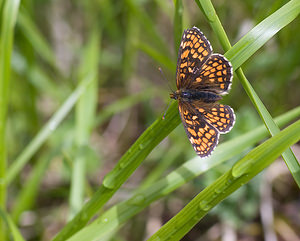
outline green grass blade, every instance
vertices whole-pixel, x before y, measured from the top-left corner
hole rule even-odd
[[[231,60],[238,76],[244,88],[272,136],[280,131],[274,122],[270,114],[260,99],[257,95],[249,82],[246,78],[241,68],[238,69],[236,65],[235,60],[243,62],[244,58],[248,58],[262,46],[275,34],[281,29],[287,25],[297,17],[300,11],[300,5],[299,1],[290,1],[255,27],[248,33],[232,48],[224,30],[212,4],[210,0],[199,0],[201,1],[196,0],[198,4],[208,20],[218,37],[224,49],[229,51],[225,55]],[[290,148],[281,154],[299,187],[300,187],[300,165]],[[231,55],[235,50],[239,50],[240,48],[247,46],[241,53],[240,57],[236,59]],[[255,41],[251,42],[254,38]]]
[[[278,127],[275,123],[270,114],[265,107],[244,75],[241,69],[239,69],[236,71],[247,93],[251,100],[254,104],[259,114],[263,120],[270,134],[273,136],[278,133],[279,133],[280,129]],[[299,188],[300,188],[300,165],[291,149],[289,148],[281,154],[293,177]]]
[[[123,97],[123,98],[119,99],[112,103],[107,106],[103,109],[101,111],[97,116],[95,122],[95,126],[101,125],[102,123],[106,121],[115,114],[130,108],[131,107],[137,104],[137,103],[146,101],[153,97],[154,94],[156,94],[155,89],[152,89],[148,88],[146,92],[142,92]]]
[[[7,225],[11,235],[14,241],[25,241],[25,240],[15,224],[9,215],[1,209],[0,210],[0,214],[1,220],[4,220],[6,224]],[[8,240],[7,238],[6,240]]]
[[[8,104],[9,92],[10,79],[11,63],[11,56],[13,48],[14,31],[20,2],[19,0],[12,0],[8,1],[5,1],[5,4],[3,8],[1,23],[0,50],[0,115],[0,208],[4,210],[6,209],[6,184],[4,181],[6,174],[6,151],[6,125]],[[4,240],[5,235],[4,228],[2,221],[0,221],[0,240]]]
[[[260,48],[279,31],[286,26],[298,16],[300,11],[300,0],[292,0],[286,4],[278,10],[265,19],[251,30],[228,51],[225,56],[229,59],[233,65],[235,70],[239,67],[248,59]]]
[[[92,75],[93,79],[85,92],[80,98],[76,106],[76,121],[75,140],[77,152],[73,165],[70,196],[70,212],[69,217],[71,218],[81,209],[84,199],[84,190],[86,174],[85,172],[86,168],[86,158],[80,150],[83,150],[89,142],[91,130],[94,123],[97,100],[98,78],[97,71],[98,73],[99,51],[99,35],[98,31],[93,31],[90,36],[90,40],[86,47],[79,72],[79,76],[80,82],[91,81],[85,77]]]
[[[43,36],[40,32],[37,27],[33,21],[27,13],[24,8],[21,8],[20,15],[19,13],[18,20],[18,24],[24,35],[32,45],[38,55],[39,55],[55,69],[57,69],[56,64],[56,58],[53,51],[52,52],[51,48]]]
[[[47,139],[71,110],[79,98],[84,92],[95,76],[88,76],[89,81],[85,81],[77,87],[62,105],[60,108],[52,117],[42,129],[23,151],[16,159],[9,169],[7,173],[5,181],[8,184],[13,180],[23,167],[30,159]]]
[[[157,31],[153,22],[149,17],[146,11],[145,11],[139,6],[140,4],[138,1],[128,0],[125,1],[127,7],[137,20],[138,21],[143,25],[143,34],[147,36],[147,39],[149,39],[149,42],[153,43],[158,50],[163,53],[167,56],[172,56],[170,55],[168,46],[164,40],[161,37],[160,33]]]
[[[226,51],[230,50],[231,46],[229,39],[228,39],[225,31],[218,17],[211,1],[207,0],[195,0],[195,1],[206,18],[210,24],[214,32],[217,36],[224,50]]]
[[[53,240],[65,240],[86,224],[89,220],[112,196],[128,178],[136,169],[146,157],[153,149],[159,143],[181,122],[177,111],[177,103],[174,102],[169,108],[169,110],[166,114],[165,119],[159,118],[145,131],[123,156],[113,170],[106,175],[101,186],[88,203],[83,208],[62,230]]]
[[[50,158],[47,156],[42,156],[44,157],[40,158],[30,174],[30,176],[23,185],[23,187],[21,191],[18,195],[19,196],[15,197],[13,207],[11,213],[12,218],[17,224],[19,220],[19,217],[22,213],[24,211],[32,208],[36,201],[41,182],[46,172],[50,162]]]
[[[164,54],[160,51],[152,47],[148,44],[140,42],[135,46],[138,48],[142,51],[148,55],[153,59],[162,65],[170,70],[175,72],[176,66],[174,62],[171,58]]]
[[[177,53],[180,44],[182,32],[183,30],[182,23],[182,19],[183,7],[182,0],[174,0],[175,9],[174,20],[174,45],[175,51],[173,52]]]
[[[206,188],[199,194],[174,217],[169,221],[148,240],[179,240],[196,224],[206,215],[209,210],[210,210],[240,187],[249,181],[267,167],[287,148],[300,140],[300,120],[299,120],[288,127],[251,151],[243,158],[239,161],[227,172],[219,178],[212,184]]]
[[[145,189],[139,191],[131,198],[114,206],[100,216],[92,223],[77,233],[68,240],[72,241],[85,239],[92,240],[97,240],[102,239],[114,232],[119,228],[127,221],[135,215],[143,210],[156,200],[165,196],[201,174],[219,164],[248,149],[256,143],[260,141],[268,135],[266,128],[262,125],[261,126],[227,142],[220,144],[216,149],[213,155],[208,158],[201,160],[201,165],[199,165],[199,158],[197,157],[185,163],[174,171],[169,174],[164,178],[154,183]],[[281,116],[276,118],[276,122],[281,126],[285,125],[300,116],[300,107],[298,107]]]

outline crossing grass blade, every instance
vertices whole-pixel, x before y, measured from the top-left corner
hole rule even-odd
[[[260,115],[271,135],[274,135],[280,131],[273,120],[271,115],[260,99],[247,79],[240,67],[245,60],[247,59],[260,48],[281,29],[287,25],[299,15],[300,9],[300,2],[296,0],[293,0],[289,2],[260,23],[250,31],[236,44],[232,48],[220,21],[210,0],[196,0],[197,4],[198,4],[211,25],[224,49],[228,52],[224,55],[231,60],[233,67],[241,82],[246,92]],[[300,188],[300,165],[291,149],[289,148],[281,154],[285,161],[299,188]],[[234,56],[239,51],[239,57]],[[242,47],[244,50],[240,51]]]

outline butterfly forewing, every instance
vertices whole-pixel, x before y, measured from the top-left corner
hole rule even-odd
[[[195,27],[184,31],[179,49],[176,74],[177,84],[177,88],[180,89],[188,86],[193,78],[195,72],[199,71],[201,65],[208,59],[212,52],[211,46],[209,42],[201,31]]]

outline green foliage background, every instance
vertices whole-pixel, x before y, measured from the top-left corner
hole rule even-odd
[[[218,240],[229,231],[238,237],[247,237],[257,240],[276,235],[284,239],[300,236],[299,217],[297,216],[300,180],[299,157],[299,145],[286,149],[300,140],[299,103],[300,83],[300,27],[298,17],[300,9],[300,0],[228,1],[161,1],[157,0],[39,1],[0,0],[0,171],[0,240],[146,240]],[[176,102],[172,103],[162,118],[169,101],[169,85],[175,90],[175,72],[178,47],[183,30],[196,25],[209,39],[215,52],[222,53],[231,61],[236,72],[230,93],[221,101],[232,106],[237,116],[236,125],[230,133],[221,137],[221,143],[210,158],[202,159],[196,157],[180,123]],[[168,85],[157,68],[162,67]],[[281,154],[284,160],[274,162]],[[266,172],[262,171],[271,164]]]

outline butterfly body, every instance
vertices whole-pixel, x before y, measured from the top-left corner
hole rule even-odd
[[[217,101],[221,99],[222,98],[218,95],[212,92],[205,91],[189,90],[178,90],[175,92],[170,94],[170,97],[177,100],[187,102],[192,102],[196,100],[198,100],[202,101],[206,103],[212,103]]]
[[[227,105],[219,104],[218,101],[222,98],[221,96],[227,94],[230,88],[232,79],[232,67],[229,61],[222,55],[213,53],[211,45],[202,32],[198,28],[194,27],[184,31],[181,41],[179,49],[176,73],[177,90],[170,94],[171,98],[177,100],[181,119],[188,137],[196,153],[201,157],[205,157],[210,155],[218,143],[220,133],[223,134],[229,132],[235,123],[235,117],[233,109]]]

